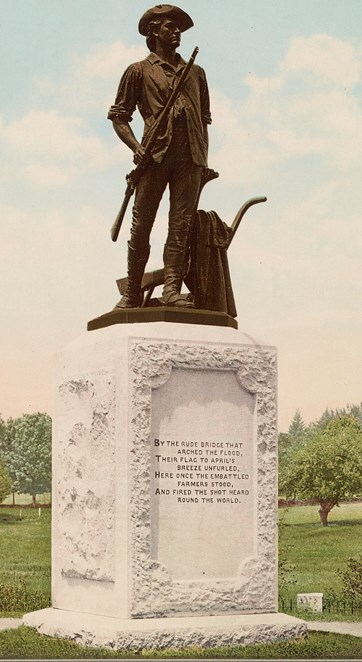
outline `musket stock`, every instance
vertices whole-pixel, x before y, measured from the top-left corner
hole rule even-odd
[[[121,227],[128,205],[129,201],[133,194],[134,188],[128,184],[126,190],[124,198],[122,205],[112,226],[111,231],[111,237],[112,241],[116,242],[120,231]]]

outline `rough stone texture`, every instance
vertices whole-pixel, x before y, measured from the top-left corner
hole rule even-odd
[[[188,646],[207,648],[229,645],[243,645],[265,643],[306,636],[306,622],[284,614],[269,614],[195,617],[189,618],[141,619],[125,620],[95,616],[60,610],[48,609],[37,612],[27,614],[23,619],[25,625],[36,627],[39,633],[67,638],[86,646],[105,647],[111,649],[123,649],[137,651],[156,648],[181,648]]]
[[[132,558],[131,615],[135,617],[187,613],[243,612],[247,613],[277,611],[276,583],[277,579],[276,555],[276,474],[277,466],[276,443],[276,353],[273,348],[257,346],[200,344],[192,343],[145,340],[130,340],[130,403],[131,419],[130,450],[130,471],[133,488],[130,495],[131,554]],[[150,448],[151,398],[152,389],[165,383],[169,377],[171,370],[177,368],[185,370],[226,371],[234,373],[243,389],[256,396],[256,429],[257,533],[256,555],[240,564],[237,577],[228,581],[172,581],[167,569],[156,562],[151,556]]]
[[[35,612],[24,617],[25,624],[37,627],[39,632],[67,637],[87,645],[134,649],[194,645],[204,647],[235,643],[244,644],[300,636],[306,631],[304,622],[277,613],[276,489],[276,351],[231,328],[219,328],[162,323],[118,325],[92,332],[72,343],[59,354],[57,364],[53,465],[52,609]],[[196,382],[204,385],[203,399],[197,402],[198,433],[211,437],[217,409],[231,419],[241,402],[244,413],[236,416],[235,429],[221,421],[218,434],[241,437],[248,447],[245,463],[250,465],[253,486],[251,500],[244,513],[236,509],[227,527],[242,527],[250,543],[238,556],[237,545],[233,546],[231,571],[203,579],[195,575],[182,578],[160,561],[152,543],[155,539],[154,513],[157,503],[151,489],[152,443],[152,420],[162,404],[162,394],[173,390],[168,411],[172,420],[173,403],[180,407],[180,385],[190,384],[189,402],[193,402]],[[215,535],[210,544],[218,544]]]
[[[89,333],[68,346],[57,356],[56,409],[54,417],[52,591],[53,606],[57,609],[89,613],[123,619],[162,616],[277,612],[276,465],[276,351],[233,329],[161,323],[117,325]],[[230,575],[181,578],[159,560],[152,546],[152,509],[155,503],[150,487],[152,408],[158,407],[156,393],[166,392],[175,374],[205,377],[206,390],[220,378],[233,383],[250,415],[247,425],[249,442],[253,448],[252,473],[253,479],[252,514],[250,518],[250,533],[236,510],[235,526],[242,526],[252,540],[246,551],[242,549]]]
[[[323,593],[313,592],[315,593],[297,593],[297,606],[300,608],[308,608],[316,612],[323,612]]]
[[[61,572],[64,577],[104,581],[114,581],[114,561],[115,493],[114,449],[115,407],[115,382],[114,375],[103,371],[63,381],[59,386],[58,407],[58,467],[54,495],[58,508],[56,539],[61,548],[62,567]]]

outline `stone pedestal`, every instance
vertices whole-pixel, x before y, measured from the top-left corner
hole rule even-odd
[[[304,622],[277,613],[277,511],[276,349],[260,345],[236,329],[158,322],[151,324],[118,325],[90,332],[66,348],[59,356],[57,365],[53,479],[52,609],[26,615],[23,621],[45,633],[62,635],[85,643],[138,649],[144,647],[250,643],[302,635],[306,629]]]

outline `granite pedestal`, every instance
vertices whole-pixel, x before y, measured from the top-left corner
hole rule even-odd
[[[193,645],[209,646],[263,642],[305,635],[306,625],[301,621],[277,612],[277,529],[276,350],[258,343],[234,328],[155,322],[151,324],[119,324],[90,332],[70,345],[58,355],[54,425],[52,567],[52,608],[26,615],[23,621],[44,633],[64,636],[84,644],[133,649]]]

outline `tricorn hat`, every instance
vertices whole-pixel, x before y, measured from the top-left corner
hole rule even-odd
[[[160,4],[146,11],[140,19],[138,28],[141,35],[147,36],[147,30],[149,22],[158,18],[170,18],[176,22],[181,32],[186,31],[194,25],[190,16],[184,11],[178,7],[166,4]]]

